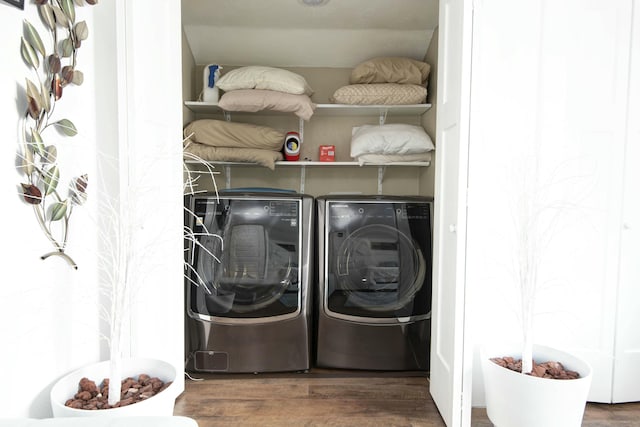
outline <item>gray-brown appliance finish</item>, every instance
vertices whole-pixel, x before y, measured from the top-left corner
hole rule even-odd
[[[316,352],[316,364],[321,367],[371,370],[426,371],[429,367],[432,281],[431,276],[431,237],[433,204],[431,198],[424,197],[362,196],[346,196],[322,196],[317,198],[317,256],[318,262]]]
[[[186,366],[187,371],[248,373],[309,370],[311,363],[311,310],[310,265],[312,261],[313,227],[313,197],[306,195],[285,192],[255,191],[223,191],[218,195],[201,195],[192,197],[189,204],[197,219],[192,225],[200,244],[192,247],[189,254],[194,271],[191,275],[192,281],[200,284],[187,283],[187,343]]]

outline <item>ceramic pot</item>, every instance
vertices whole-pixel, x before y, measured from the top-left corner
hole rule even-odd
[[[80,379],[84,377],[94,381],[98,384],[105,378],[109,377],[109,361],[92,364],[69,373],[55,383],[50,393],[51,404],[54,418],[67,417],[94,417],[98,416],[109,417],[140,416],[173,416],[175,401],[180,392],[174,381],[176,377],[176,370],[174,366],[162,360],[141,358],[122,359],[122,377],[136,377],[143,373],[158,378],[164,382],[174,382],[164,390],[146,400],[127,406],[109,409],[91,410],[76,409],[65,406],[65,402],[77,392]]]
[[[561,362],[565,369],[576,371],[580,374],[580,378],[571,380],[560,380],[534,377],[516,372],[500,366],[490,360],[491,358],[511,356],[519,360],[521,348],[516,345],[486,348],[481,351],[481,360],[485,392],[487,414],[492,423],[498,427],[580,427],[581,425],[592,377],[592,370],[588,363],[570,354],[549,347],[534,345],[533,354],[536,364],[551,361]]]

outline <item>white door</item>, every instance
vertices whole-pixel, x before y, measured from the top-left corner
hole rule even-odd
[[[640,8],[633,6],[633,14],[631,48],[631,58],[627,123],[627,135],[625,151],[625,176],[624,203],[622,215],[622,227],[621,248],[616,327],[615,350],[612,387],[612,403],[640,401],[640,339],[637,328],[640,323],[640,313],[636,304],[640,297],[640,266],[638,262],[638,254],[640,254],[640,197],[637,190],[637,184],[640,180],[640,170],[637,166],[640,155],[640,85]]]
[[[433,302],[430,383],[430,392],[447,426],[470,425],[470,388],[465,386],[463,380],[464,343],[463,324],[464,317],[466,213],[466,201],[470,91],[471,29],[471,0],[441,0],[439,14],[438,92],[437,97],[435,210],[434,215],[434,297]]]

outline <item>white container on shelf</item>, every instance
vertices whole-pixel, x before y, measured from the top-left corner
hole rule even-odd
[[[203,82],[202,101],[209,103],[217,103],[219,99],[219,89],[217,83],[220,78],[220,71],[222,67],[216,64],[210,64],[205,66],[203,74]]]

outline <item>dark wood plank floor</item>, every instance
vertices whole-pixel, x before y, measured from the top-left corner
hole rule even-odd
[[[196,380],[186,379],[185,392],[177,400],[174,414],[190,416],[198,422],[199,427],[267,426],[402,426],[441,427],[445,426],[428,392],[428,377],[422,373],[381,373],[313,369],[309,373],[253,374],[195,374]],[[640,426],[640,403],[614,405],[588,404],[582,427]],[[472,423],[474,427],[492,427],[483,409],[474,409]]]

